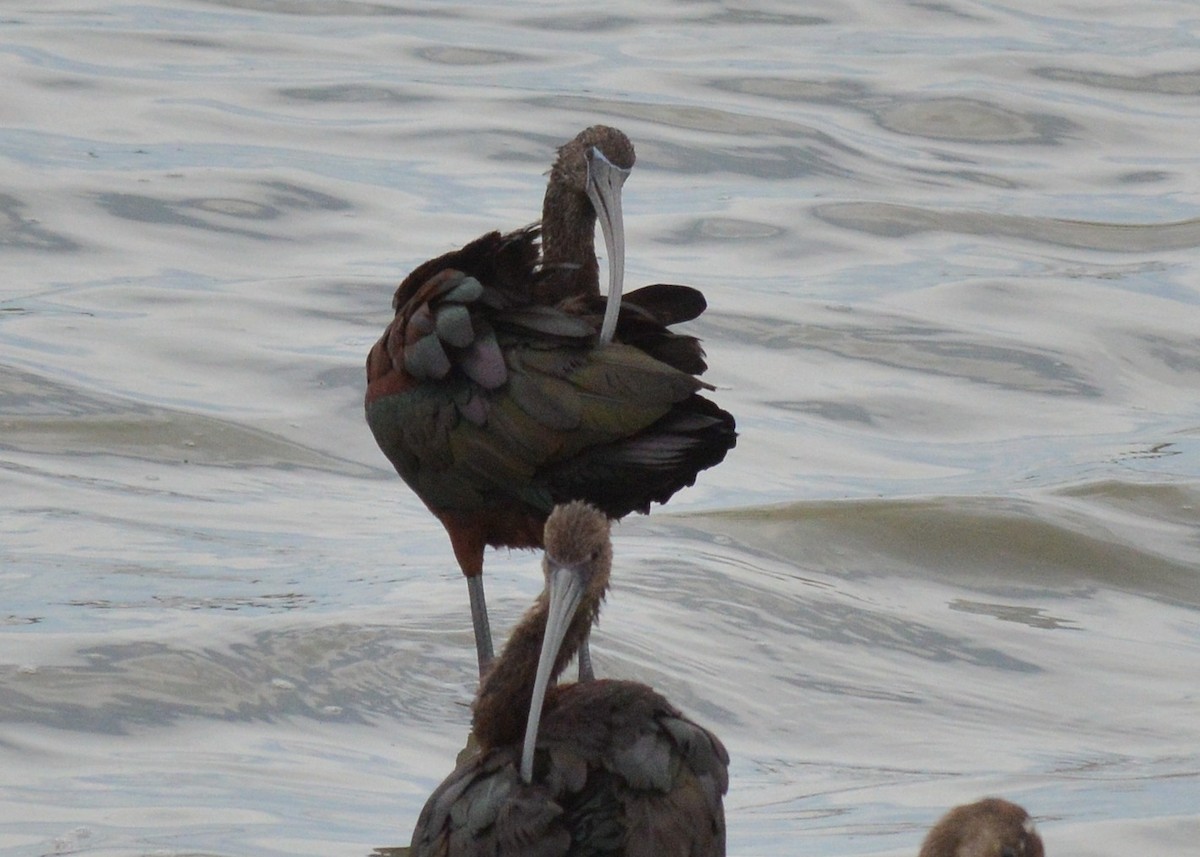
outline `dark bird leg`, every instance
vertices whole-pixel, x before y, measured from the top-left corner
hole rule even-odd
[[[471,614],[474,630],[479,671],[481,678],[494,657],[494,651],[484,591],[482,574],[466,577],[469,593]]]
[[[580,682],[591,681],[595,678],[594,670],[590,653],[590,631],[589,634],[583,641],[577,654],[578,668],[578,679]]]
[[[463,574],[467,581],[472,621],[476,645],[478,670],[481,678],[486,672],[495,656],[487,609],[483,581],[484,553],[487,539],[485,530],[470,517],[451,512],[437,513],[449,536],[453,551]]]

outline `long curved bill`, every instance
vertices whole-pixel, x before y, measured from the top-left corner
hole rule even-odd
[[[608,257],[609,283],[606,308],[599,339],[601,345],[611,341],[615,331],[623,286],[625,251],[621,194],[622,186],[632,170],[618,167],[611,163],[597,147],[593,147],[587,155],[588,169],[586,192],[596,212],[605,242]]]
[[[521,761],[521,777],[526,784],[531,783],[534,753],[544,700],[549,684],[554,665],[566,633],[584,593],[584,585],[575,569],[565,566],[559,566],[552,571],[549,578],[549,610],[532,695]]]

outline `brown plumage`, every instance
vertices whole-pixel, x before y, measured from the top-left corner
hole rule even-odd
[[[367,358],[366,418],[378,443],[401,476],[446,528],[461,571],[468,578],[480,671],[493,656],[481,578],[485,546],[540,548],[545,519],[555,504],[583,498],[614,519],[662,503],[724,457],[735,442],[734,418],[698,393],[711,387],[695,377],[706,369],[699,341],[667,329],[704,312],[705,298],[691,287],[658,284],[621,296],[624,250],[619,190],[634,161],[633,146],[619,130],[594,125],[562,148],[552,169],[540,225],[503,235],[496,231],[418,267],[398,287],[393,302],[395,317]],[[593,236],[598,216],[609,254],[608,302],[601,297]]]
[[[1043,844],[1030,817],[1024,809],[1018,805],[999,798],[985,798],[974,803],[956,807],[945,814],[929,832],[922,846],[919,857],[1044,857]]]
[[[723,796],[727,787],[728,755],[718,738],[690,720],[653,689],[635,682],[604,680],[550,687],[596,620],[608,583],[612,557],[606,516],[586,504],[577,502],[556,508],[546,524],[544,569],[547,587],[514,631],[506,647],[482,681],[475,702],[475,732],[481,752],[460,765],[431,795],[420,815],[412,839],[412,857],[612,855],[647,857],[713,857],[726,853]]]

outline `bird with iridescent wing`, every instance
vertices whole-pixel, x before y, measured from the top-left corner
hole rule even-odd
[[[584,499],[614,519],[668,500],[704,470],[722,461],[736,441],[734,418],[699,392],[713,388],[696,377],[707,369],[698,339],[669,329],[696,317],[707,307],[701,292],[686,286],[656,284],[623,295],[624,239],[620,190],[634,162],[633,144],[617,129],[593,125],[561,148],[551,171],[540,224],[505,234],[494,232],[419,266],[401,284],[393,297],[394,318],[367,357],[366,418],[378,444],[404,480],[444,526],[468,586],[481,676],[493,654],[482,581],[485,547],[540,548],[544,521],[556,503]],[[608,252],[608,296],[601,296],[593,233],[598,219]],[[580,653],[581,675],[590,674],[586,643]]]
[[[596,621],[609,583],[612,555],[607,516],[587,504],[576,502],[555,508],[545,524],[544,591],[516,627],[504,649],[481,682],[474,704],[474,732],[481,750],[461,763],[434,791],[421,812],[412,837],[411,857],[492,857],[594,855],[617,857],[719,857],[725,853],[724,795],[728,785],[728,755],[719,738],[684,715],[664,697],[643,683],[603,680],[561,685],[554,684]]]

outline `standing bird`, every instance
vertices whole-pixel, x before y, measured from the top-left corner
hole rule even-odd
[[[1018,805],[999,798],[985,798],[974,803],[956,807],[945,814],[929,832],[922,846],[919,857],[1044,857],[1043,844],[1028,813]]]
[[[544,590],[514,630],[506,646],[480,684],[474,704],[474,730],[481,752],[463,763],[433,792],[422,810],[412,837],[411,857],[610,855],[614,857],[713,857],[725,854],[725,826],[722,797],[727,788],[728,754],[718,738],[683,715],[660,694],[640,683],[610,680],[552,686],[596,621],[609,581],[612,557],[607,516],[583,502],[557,507],[545,522]]]
[[[457,250],[422,264],[400,284],[392,301],[396,316],[367,357],[366,419],[381,449],[404,480],[445,527],[469,589],[480,675],[493,655],[482,582],[484,547],[541,548],[543,525],[555,503],[584,499],[615,519],[665,501],[719,461],[736,442],[734,418],[697,392],[712,387],[696,378],[707,368],[697,339],[672,332],[667,327],[697,317],[706,307],[703,295],[690,287],[658,284],[622,296],[624,245],[620,192],[635,159],[631,142],[615,128],[592,126],[561,148],[551,171],[540,224],[504,235],[494,231]],[[609,252],[608,301],[601,298],[594,237],[597,218]],[[584,645],[579,666],[590,673]]]

